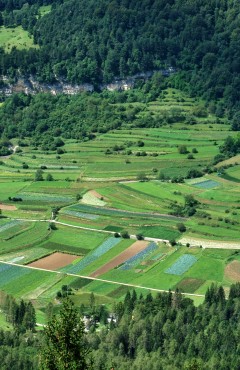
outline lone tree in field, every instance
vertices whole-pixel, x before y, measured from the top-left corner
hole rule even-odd
[[[35,174],[35,181],[43,181],[43,173],[42,169],[37,169],[36,173]]]
[[[188,152],[187,147],[184,145],[180,145],[178,148],[179,155],[180,154],[187,154]]]
[[[74,307],[72,302],[67,298],[63,303],[58,315],[53,315],[44,331],[45,343],[44,347],[40,356],[40,369],[45,370],[85,370],[90,369],[88,358],[88,349],[86,340],[84,334],[84,325],[77,311]]]

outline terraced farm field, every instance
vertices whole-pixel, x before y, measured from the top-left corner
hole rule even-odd
[[[95,293],[97,302],[111,304],[124,296],[128,289],[134,289],[146,295],[150,289],[165,290],[178,288],[187,293],[203,295],[212,282],[222,283],[227,291],[232,281],[239,281],[238,271],[240,258],[240,208],[239,165],[236,157],[223,172],[213,166],[213,160],[224,140],[229,134],[229,127],[224,120],[210,114],[205,118],[197,117],[194,125],[178,122],[174,124],[165,124],[155,128],[137,128],[130,124],[106,133],[96,133],[95,138],[91,140],[64,139],[64,152],[56,157],[56,151],[44,151],[40,145],[37,149],[28,142],[20,151],[2,159],[0,163],[0,262],[0,288],[18,297],[30,297],[41,308],[52,302],[64,284],[72,288],[74,301],[79,304],[88,302],[91,292]],[[169,88],[166,98],[142,104],[137,117],[149,116],[160,119],[169,110],[180,106],[179,93]],[[47,265],[42,258],[53,258],[56,264],[49,266],[49,271],[34,270],[24,266],[33,263],[36,268]],[[193,98],[184,97],[183,114],[191,113],[196,103]],[[186,208],[188,196],[196,203],[194,213],[189,215]],[[178,181],[179,177],[186,176],[190,170],[198,171],[199,177]],[[72,255],[62,265],[57,263],[55,256]],[[43,181],[35,181],[36,171],[42,167]],[[188,153],[179,154],[179,146],[185,146]],[[124,103],[122,108],[131,110],[131,103]],[[203,170],[209,166],[213,170],[204,175]],[[203,298],[195,296],[198,302]],[[231,132],[232,137],[238,133]]]

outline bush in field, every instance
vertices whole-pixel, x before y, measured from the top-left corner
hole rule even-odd
[[[183,183],[184,182],[184,178],[181,176],[174,176],[171,180],[172,183]]]
[[[22,198],[20,197],[9,197],[8,200],[10,201],[17,202],[22,201]]]
[[[203,172],[200,171],[196,169],[190,169],[187,173],[187,174],[186,178],[190,179],[193,178],[197,178],[203,176]]]
[[[141,234],[136,234],[137,241],[138,240],[144,240],[144,236]]]
[[[137,180],[141,182],[148,181],[148,179],[145,173],[142,172],[137,175]]]
[[[43,181],[43,173],[42,169],[38,169],[35,174],[35,181]]]
[[[179,155],[180,154],[187,154],[188,152],[187,147],[184,145],[180,145],[178,148]]]
[[[48,175],[47,173],[46,180],[47,181],[54,181],[54,180],[53,176],[49,173]]]
[[[82,199],[82,195],[81,194],[77,194],[76,197],[77,202],[78,201]]]
[[[137,143],[138,148],[139,147],[143,147],[145,145],[143,141],[141,140],[140,139]]]
[[[48,229],[51,230],[57,230],[57,227],[55,223],[54,222],[50,222],[52,223],[49,223],[49,225]]]
[[[186,230],[186,226],[182,223],[178,223],[177,225],[177,229],[181,232],[185,232]]]
[[[59,155],[64,154],[64,150],[61,148],[57,148],[57,154]]]
[[[121,237],[125,239],[129,239],[130,237],[128,231],[122,231],[121,233]]]

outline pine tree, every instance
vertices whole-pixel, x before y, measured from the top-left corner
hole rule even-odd
[[[40,357],[40,369],[45,370],[62,370],[66,369],[71,370],[86,370],[90,368],[88,361],[88,349],[85,337],[84,336],[84,325],[77,310],[74,307],[72,302],[67,298],[63,303],[58,316],[53,315],[53,316],[45,329],[45,344]]]

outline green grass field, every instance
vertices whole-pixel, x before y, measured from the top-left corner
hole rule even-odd
[[[20,26],[13,28],[7,28],[1,25],[0,30],[0,47],[4,48],[5,52],[10,52],[13,47],[14,47],[20,50],[25,49],[33,48],[37,48],[39,46],[35,45],[34,46],[33,40],[29,35],[27,31],[26,31]]]

